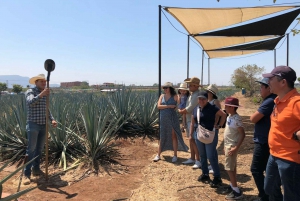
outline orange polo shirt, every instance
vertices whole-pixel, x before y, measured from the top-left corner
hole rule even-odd
[[[271,115],[271,129],[270,127],[268,142],[269,142],[270,152],[273,156],[300,164],[300,142],[293,139],[293,133],[300,130],[300,95],[295,88],[284,96],[280,102],[278,97],[274,99],[275,104],[273,112]]]

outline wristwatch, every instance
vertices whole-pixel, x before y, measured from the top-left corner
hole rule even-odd
[[[297,135],[297,132],[299,131],[297,131],[293,133],[293,139],[299,141],[300,141],[300,140]]]

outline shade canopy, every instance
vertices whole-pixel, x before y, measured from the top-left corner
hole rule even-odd
[[[250,50],[242,51],[238,51],[232,50],[234,51],[206,51],[206,52],[210,58],[221,58],[225,57],[240,56],[244,56],[242,55],[257,53],[267,51],[265,50]]]
[[[273,36],[263,36],[245,37],[223,37],[205,36],[195,36],[194,38],[198,41],[205,50],[218,49],[224,47],[235,45],[252,42],[271,38],[275,37]]]
[[[268,7],[258,7],[236,8],[186,8],[164,7],[167,12],[171,14],[174,18],[178,20],[187,31],[191,35],[197,34],[232,25],[250,20],[267,15],[281,11],[297,7],[295,6],[270,6]]]
[[[300,12],[300,8],[293,11],[273,17],[266,19],[235,27],[221,30],[207,33],[199,34],[197,35],[206,36],[253,36],[274,35],[284,35],[287,29],[294,20],[299,14]]]

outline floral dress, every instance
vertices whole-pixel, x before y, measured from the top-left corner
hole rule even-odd
[[[179,120],[175,109],[173,108],[166,108],[168,109],[164,109],[160,110],[160,141],[161,151],[169,150],[173,150],[172,135],[172,129],[174,129],[176,136],[177,134],[178,144],[178,151],[188,151],[188,146],[185,144],[181,133]],[[165,97],[162,98],[161,106],[162,105],[177,105],[177,103],[172,95],[166,102]]]

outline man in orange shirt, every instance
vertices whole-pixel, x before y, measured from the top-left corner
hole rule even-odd
[[[271,118],[271,128],[270,128],[268,141],[270,149],[270,156],[267,164],[265,182],[264,187],[265,191],[269,196],[269,200],[276,201],[293,201],[300,200],[300,95],[294,87],[294,83],[296,79],[296,72],[291,68],[287,66],[279,66],[274,68],[271,73],[263,74],[263,77],[269,78],[269,84],[271,92],[278,95],[274,100],[275,104]],[[284,195],[282,195],[280,185],[283,186]]]

